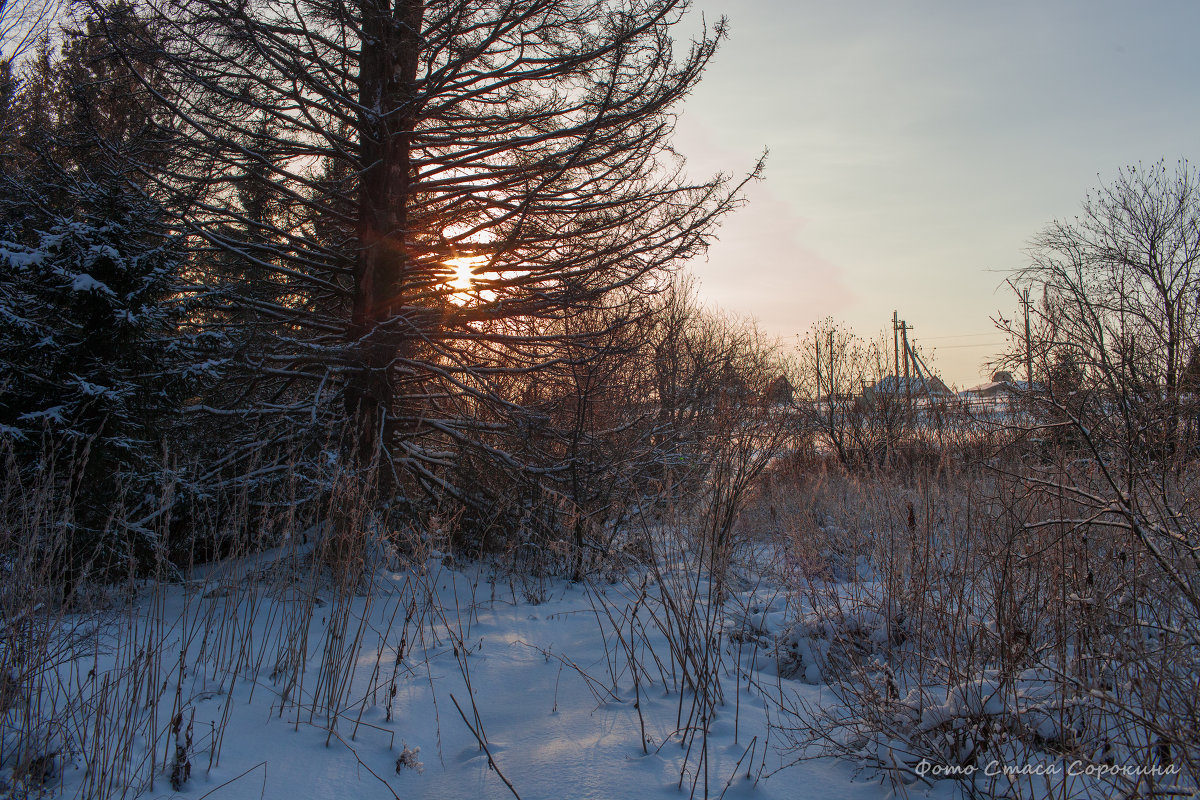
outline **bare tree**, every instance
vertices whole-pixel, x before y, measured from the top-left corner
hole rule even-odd
[[[624,292],[617,294],[618,303],[591,309],[555,324],[561,336],[556,337],[557,366],[535,380],[549,391],[547,436],[550,441],[550,463],[561,464],[561,472],[553,479],[565,502],[575,550],[571,572],[576,580],[584,578],[587,551],[607,554],[622,522],[652,494],[646,479],[653,463],[653,423],[655,418],[646,344],[657,308],[650,299]]]
[[[0,0],[0,64],[6,71],[21,60],[28,50],[34,46],[42,36],[46,34],[58,17],[62,4],[61,0]]]
[[[723,577],[733,554],[735,528],[748,496],[760,475],[792,440],[795,425],[788,406],[775,403],[770,387],[788,371],[777,344],[764,337],[753,323],[710,314],[698,319],[693,347],[721,365],[715,376],[710,374],[717,391],[704,403],[700,425],[701,447],[697,463],[703,471],[701,502],[704,540],[713,576]]]
[[[141,42],[171,79],[169,91],[144,81],[169,114],[179,156],[167,170],[147,170],[195,237],[229,265],[219,276],[230,291],[229,327],[256,328],[260,337],[244,357],[258,388],[232,387],[206,410],[229,418],[325,425],[352,418],[355,430],[344,446],[363,464],[377,464],[383,490],[408,482],[462,499],[467,493],[444,477],[449,446],[486,444],[487,458],[504,468],[521,468],[504,433],[521,429],[521,407],[503,394],[505,372],[537,370],[545,352],[544,328],[530,321],[561,319],[593,306],[613,288],[652,285],[661,273],[703,249],[720,216],[738,204],[740,184],[721,176],[693,183],[670,146],[675,107],[694,86],[725,33],[723,21],[702,31],[680,58],[673,53],[674,32],[687,6],[678,0],[521,0],[497,5],[456,0],[363,0],[349,5],[325,0],[149,0],[139,7],[154,32]],[[130,41],[114,39],[133,69],[146,59]],[[251,193],[273,213],[250,215],[236,197]]]
[[[941,424],[915,425],[913,398],[895,382],[889,341],[882,334],[873,339],[861,338],[845,326],[828,318],[813,325],[808,336],[798,344],[797,367],[805,398],[798,407],[809,428],[817,434],[819,442],[846,467],[881,466],[892,462],[899,447],[923,429],[934,435],[941,434]],[[933,405],[922,402],[927,409]],[[928,423],[940,421],[931,418]]]
[[[734,530],[748,493],[765,468],[792,440],[795,428],[789,406],[777,403],[778,378],[790,376],[790,369],[776,343],[763,336],[752,322],[728,317],[700,308],[692,283],[685,281],[673,285],[656,314],[647,349],[653,385],[655,471],[667,506],[698,515],[693,527],[707,567],[722,575],[730,557]]]
[[[1200,613],[1200,539],[1194,498],[1200,477],[1195,452],[1196,391],[1193,368],[1200,323],[1200,175],[1184,161],[1171,170],[1162,163],[1127,168],[1087,197],[1078,218],[1050,223],[1032,242],[1030,265],[1017,275],[1031,295],[1029,332],[1010,324],[1007,329],[1019,346],[1009,355],[1010,363],[1029,358],[1035,381],[1013,428],[1028,450],[1001,471],[1018,487],[1023,529],[1070,544],[1084,554],[1069,577],[1098,599],[1092,612],[1118,644],[1092,659],[1120,665],[1112,671],[1128,678],[1132,691],[1109,692],[1103,701],[1165,761],[1175,759],[1195,771],[1193,724],[1197,709],[1189,687],[1200,633],[1194,624]],[[1116,564],[1121,590],[1096,591],[1094,575],[1105,562]]]
[[[1094,398],[1097,421],[1105,424],[1109,441],[1175,453],[1191,429],[1185,404],[1194,400],[1194,391],[1184,391],[1184,382],[1200,341],[1200,175],[1183,160],[1171,171],[1162,163],[1122,169],[1113,183],[1102,185],[1085,199],[1081,214],[1071,221],[1053,221],[1031,242],[1030,265],[1018,273],[1020,283],[1034,290],[1033,320],[1028,340],[1021,329],[1009,331],[1030,352],[1020,354],[1035,362],[1049,389],[1055,383],[1074,394],[1059,393],[1057,400],[1080,410],[1083,393]]]
[[[60,0],[0,0],[0,168],[7,168],[13,155],[20,130],[25,124],[19,102],[22,86],[21,72],[32,50],[44,59],[49,48],[48,37],[59,17],[63,4]]]

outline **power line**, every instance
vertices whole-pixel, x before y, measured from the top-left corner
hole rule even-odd
[[[980,348],[1007,345],[1011,344],[1011,341],[1007,341],[978,343],[954,345],[944,345],[936,348],[937,350],[970,348]],[[920,343],[928,340],[922,339],[916,341]]]
[[[923,341],[941,340],[948,339],[977,338],[996,335],[995,331],[994,332],[967,334],[956,334],[928,337],[922,337]]]

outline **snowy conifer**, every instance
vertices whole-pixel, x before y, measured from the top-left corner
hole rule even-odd
[[[73,499],[71,548],[85,552],[90,563],[114,565],[130,555],[143,555],[149,529],[135,524],[161,513],[160,485],[164,468],[162,440],[190,386],[216,364],[198,357],[198,339],[181,328],[192,298],[176,289],[183,262],[178,240],[161,225],[161,211],[150,201],[113,183],[84,182],[57,188],[75,201],[71,207],[58,202],[49,212],[42,207],[44,187],[35,188],[27,181],[10,179],[0,201],[0,413],[0,431],[11,440],[19,462],[31,469],[45,469],[47,450],[74,457],[73,474],[60,477]]]

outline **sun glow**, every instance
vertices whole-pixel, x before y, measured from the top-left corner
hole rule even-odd
[[[463,303],[478,293],[474,290],[474,279],[476,268],[487,263],[487,256],[468,256],[452,258],[444,263],[454,271],[447,284],[452,291],[451,298],[454,302]]]

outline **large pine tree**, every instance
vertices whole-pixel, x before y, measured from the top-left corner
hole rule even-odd
[[[341,447],[391,496],[416,489],[479,501],[471,481],[454,477],[467,458],[496,471],[529,468],[518,454],[529,420],[508,378],[531,375],[556,358],[545,324],[596,306],[615,288],[653,288],[666,271],[702,250],[721,215],[738,203],[738,184],[723,177],[691,182],[670,145],[675,115],[724,35],[723,24],[702,31],[679,58],[673,51],[686,3],[670,0],[520,0],[495,4],[466,0],[362,0],[349,4],[324,0],[164,0],[139,7],[148,22],[142,37],[114,36],[112,43],[144,77],[178,145],[169,167],[144,172],[180,211],[178,220],[211,252],[211,280],[222,282],[231,301],[222,324],[241,331],[243,374],[209,409],[265,438],[290,436],[305,426],[348,430]],[[576,347],[599,332],[571,331]]]

